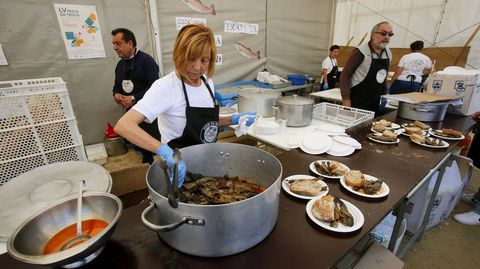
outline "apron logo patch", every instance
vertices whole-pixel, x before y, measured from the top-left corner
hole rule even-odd
[[[217,138],[218,130],[218,122],[216,121],[209,121],[211,122],[207,122],[202,128],[200,136],[202,143],[212,143],[216,142]]]
[[[376,79],[378,83],[382,83],[384,82],[387,75],[387,70],[385,69],[381,69],[377,72],[376,77]]]
[[[122,83],[122,89],[127,93],[131,93],[134,87],[133,82],[130,80],[123,80]]]

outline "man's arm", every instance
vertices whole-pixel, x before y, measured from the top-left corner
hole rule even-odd
[[[159,79],[159,68],[153,58],[147,55],[143,64],[144,75],[147,83],[147,87],[143,90],[138,92],[134,95],[137,101],[143,98],[144,95],[154,82]]]
[[[115,76],[113,88],[112,87],[113,96],[115,103],[122,105],[122,95],[121,93],[122,89],[120,83],[120,76],[119,67],[120,63],[118,63],[115,69]]]
[[[355,71],[364,59],[364,55],[356,47],[352,52],[340,76],[340,87],[342,99],[342,105],[347,106],[351,106],[350,94],[351,82],[351,78]]]

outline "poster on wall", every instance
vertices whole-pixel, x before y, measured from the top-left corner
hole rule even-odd
[[[8,65],[8,63],[5,55],[3,51],[2,44],[0,44],[0,65]]]
[[[63,39],[69,59],[76,59],[99,58],[105,57],[105,53],[100,26],[95,6],[58,4],[54,4]]]

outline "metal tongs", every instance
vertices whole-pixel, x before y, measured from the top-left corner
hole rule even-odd
[[[175,160],[175,164],[173,174],[173,182],[170,182],[170,178],[168,172],[168,166],[166,162],[161,158],[160,158],[158,163],[163,170],[164,172],[165,181],[166,185],[168,202],[172,208],[177,208],[178,206],[179,191],[178,188],[178,165],[182,159],[181,158],[181,154],[179,150],[178,149],[174,149],[173,154],[173,159]]]

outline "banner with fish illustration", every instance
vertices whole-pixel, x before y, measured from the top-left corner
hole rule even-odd
[[[74,5],[54,4],[54,6],[57,16],[65,46],[69,59],[75,59],[98,58],[105,57],[105,52],[101,33],[100,24],[98,20],[97,12],[95,6]]]

